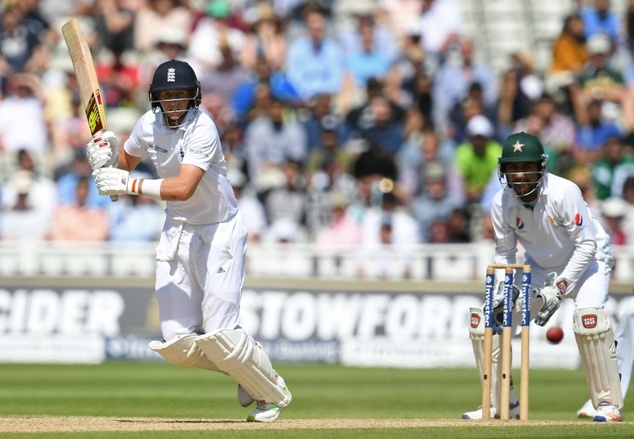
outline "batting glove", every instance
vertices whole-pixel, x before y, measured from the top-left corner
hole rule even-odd
[[[98,191],[100,195],[139,195],[139,179],[130,178],[129,172],[118,168],[110,167],[105,167],[94,170],[92,175],[97,185]]]
[[[535,323],[540,326],[545,326],[554,313],[557,311],[561,303],[562,292],[559,286],[555,285],[556,273],[552,272],[547,276],[546,285],[541,289],[532,289],[532,295],[536,298],[542,298],[543,304],[535,320]]]
[[[112,131],[107,131],[102,134],[93,138],[85,147],[86,155],[92,169],[94,170],[99,169],[107,165],[111,166],[115,164],[117,151],[119,145],[118,140]]]

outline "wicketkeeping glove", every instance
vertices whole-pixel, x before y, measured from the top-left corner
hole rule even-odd
[[[111,166],[115,164],[119,145],[118,140],[112,131],[107,131],[102,134],[95,137],[85,147],[87,158],[93,170],[99,169],[107,165]]]
[[[543,304],[535,320],[535,323],[541,326],[545,326],[548,321],[560,306],[562,293],[559,287],[555,285],[555,282],[557,274],[553,272],[548,275],[545,286],[541,289],[533,289],[532,292],[533,297],[542,299]]]
[[[92,175],[97,185],[98,191],[100,195],[122,195],[126,194],[135,195],[139,195],[139,180],[131,178],[130,179],[129,172],[118,168],[110,167],[105,167],[94,170]]]

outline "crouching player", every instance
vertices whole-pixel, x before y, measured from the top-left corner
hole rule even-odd
[[[574,299],[573,329],[581,357],[592,402],[596,410],[593,419],[596,423],[622,421],[621,410],[623,402],[617,368],[617,357],[612,324],[604,308],[607,302],[613,259],[610,253],[608,235],[592,215],[577,186],[570,181],[546,172],[547,157],[538,137],[523,132],[511,135],[504,142],[498,168],[499,177],[503,187],[492,200],[491,217],[496,239],[494,263],[511,264],[516,263],[517,241],[525,250],[525,263],[531,265],[532,285],[542,287],[533,290],[532,294],[537,300],[532,300],[531,316],[538,325],[544,326],[560,306],[562,298]],[[499,416],[501,386],[500,335],[494,335],[491,417]],[[480,314],[482,318],[473,320],[470,334],[478,367],[482,370],[483,360],[484,319],[480,309],[474,308],[471,313]],[[509,411],[512,417],[519,416],[519,403],[512,388]],[[462,414],[463,419],[482,419],[482,408]],[[520,322],[520,311],[516,309],[512,319],[515,326]]]

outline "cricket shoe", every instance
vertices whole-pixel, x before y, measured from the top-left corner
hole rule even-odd
[[[613,405],[606,401],[601,401],[597,409],[593,419],[594,422],[621,422],[622,418],[620,410]]]
[[[477,420],[483,419],[482,414],[482,407],[480,406],[476,411],[467,412],[462,414],[462,419]],[[517,402],[511,404],[509,408],[509,419],[519,419],[520,409],[519,401],[515,401]],[[495,408],[491,406],[490,411],[490,418],[494,418],[499,419],[500,415],[497,413]]]
[[[247,420],[249,422],[260,422],[271,423],[276,421],[279,417],[283,409],[291,403],[292,396],[283,378],[278,376],[278,383],[283,386],[287,396],[287,401],[286,406],[282,407],[272,403],[267,403],[265,400],[257,401],[256,408],[248,415]]]
[[[237,395],[239,404],[243,407],[247,407],[253,403],[255,401],[253,397],[239,384],[238,383]]]
[[[577,412],[577,416],[581,418],[594,418],[595,414],[596,414],[596,410],[593,405],[591,400],[588,400]]]

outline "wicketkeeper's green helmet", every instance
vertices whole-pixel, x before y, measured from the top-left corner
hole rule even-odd
[[[502,155],[499,159],[500,164],[515,162],[538,162],[545,161],[547,157],[544,151],[543,145],[537,137],[531,134],[523,132],[521,132],[509,136],[503,143]]]

